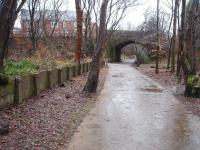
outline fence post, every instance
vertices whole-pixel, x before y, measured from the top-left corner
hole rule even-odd
[[[84,75],[86,72],[86,70],[85,65],[86,67],[85,63],[82,64],[83,69],[82,70]]]
[[[60,68],[58,68],[58,84],[61,85],[62,83],[62,69]]]
[[[48,76],[48,84],[49,88],[53,88],[53,81],[52,70],[48,70],[47,72]]]
[[[73,77],[76,77],[76,66],[74,64],[72,67],[73,73]]]
[[[40,81],[39,74],[38,73],[34,73],[33,75],[34,87],[34,95],[37,96],[40,94]]]
[[[15,89],[14,100],[14,104],[17,104],[15,105],[20,104],[22,103],[22,80],[21,76],[17,76],[15,79]]]

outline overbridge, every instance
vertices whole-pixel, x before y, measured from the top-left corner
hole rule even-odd
[[[156,40],[155,39],[155,34],[153,38],[153,35],[155,32],[154,33],[150,32],[134,31],[118,30],[113,32],[111,31],[108,32],[111,34],[112,34],[112,42],[110,43],[109,52],[110,61],[115,62],[120,62],[121,60],[121,55],[122,49],[126,46],[130,44],[139,44],[141,45],[148,50],[153,48],[154,46],[155,48],[155,42],[153,42],[153,39]]]

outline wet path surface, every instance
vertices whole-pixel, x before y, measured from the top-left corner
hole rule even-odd
[[[72,139],[68,149],[71,150],[200,150],[200,119],[184,109],[184,105],[177,101],[170,93],[157,83],[140,73],[128,64],[109,64],[109,73],[103,90],[99,98],[99,101],[96,106],[85,119]]]

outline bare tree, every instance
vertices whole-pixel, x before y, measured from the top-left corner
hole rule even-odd
[[[98,38],[97,39],[97,45],[94,51],[93,58],[92,57],[92,62],[88,78],[87,82],[84,88],[84,90],[91,93],[96,91],[96,90],[98,83],[99,78],[100,64],[100,60],[103,46],[104,40],[105,42],[106,25],[107,8],[109,0],[103,0],[101,8],[100,22]]]
[[[5,54],[7,47],[9,38],[14,26],[15,22],[20,11],[24,4],[25,4],[26,0],[16,1],[18,0],[0,0],[0,70],[3,70],[3,63],[5,55]]]
[[[40,1],[38,0],[28,0],[27,2],[28,10],[28,14],[25,13],[27,12],[23,12],[26,14],[23,15],[28,15],[29,16],[25,16],[30,19],[29,26],[29,36],[32,43],[33,51],[35,51],[37,47],[38,39],[39,25],[40,21],[41,21],[39,17],[40,17],[38,13],[38,8],[40,4]]]
[[[75,0],[76,10],[77,22],[77,26],[76,39],[77,37],[76,44],[76,53],[75,58],[78,64],[80,64],[81,53],[82,43],[82,34],[83,18],[83,14],[81,6],[81,0]]]
[[[84,43],[84,48],[87,54],[92,54],[94,46],[94,42],[95,40],[93,36],[95,31],[97,31],[93,28],[95,28],[95,24],[93,23],[92,22],[92,18],[93,12],[92,10],[94,6],[94,1],[92,0],[82,0],[83,6],[83,11],[85,16],[84,17],[84,39],[83,37]]]
[[[182,0],[182,5],[181,24],[181,31],[179,35],[179,52],[180,58],[178,62],[176,63],[180,66],[178,66],[177,74],[180,75],[180,70],[182,69],[184,74],[185,84],[185,95],[188,96],[192,95],[192,91],[191,87],[187,82],[188,77],[191,75],[195,75],[196,73],[195,51],[194,47],[194,43],[195,39],[194,40],[195,29],[194,25],[196,16],[196,11],[198,11],[198,9],[199,1],[195,0],[191,0],[189,4],[188,5],[188,9],[186,6],[186,0]]]
[[[169,43],[168,54],[167,65],[167,69],[171,68],[170,67],[171,57],[172,41],[171,34],[170,35],[173,20],[174,12],[174,0],[171,0],[171,5],[170,10],[171,8],[171,14],[169,26],[168,30],[167,34],[168,32],[168,39]]]
[[[179,0],[175,0],[174,14],[173,17],[174,15],[173,19],[174,17],[173,24],[173,29],[172,44],[172,51],[171,55],[172,53],[171,60],[171,72],[173,73],[175,70],[175,58],[176,44],[177,29],[177,16],[178,18],[177,14],[179,2]]]
[[[185,54],[187,54],[187,58],[190,65],[190,74],[196,74],[196,54],[195,45],[194,41],[195,43],[194,35],[196,31],[195,30],[195,24],[196,14],[196,10],[198,10],[198,8],[199,0],[191,0],[189,4],[188,5],[189,9],[188,7],[187,15],[188,13],[187,17],[186,32],[186,37],[187,41],[186,46],[187,53]]]
[[[40,10],[40,14],[42,17],[41,21],[42,23],[43,30],[45,35],[48,40],[51,40],[54,36],[55,31],[61,18],[63,14],[62,13],[61,8],[64,3],[63,0],[52,0],[51,3],[51,7],[49,9],[51,10],[47,10],[47,8],[46,4],[47,0],[46,0],[43,2],[43,6],[42,8],[41,6],[42,10]],[[47,20],[51,21],[51,28],[48,27],[48,24]]]
[[[100,13],[99,15],[100,10],[99,12],[101,5],[101,0],[96,0],[92,2],[94,3],[93,4],[92,11],[93,9],[92,13],[93,11],[95,21],[97,25],[97,28],[95,30],[96,33],[95,42],[97,42],[98,32],[99,21]]]
[[[139,1],[137,0],[110,0],[109,4],[108,5],[108,12],[106,22],[106,27],[109,32],[106,32],[106,36],[105,47],[111,42],[112,38],[113,35],[116,30],[119,29],[119,24],[126,15],[129,8],[131,8],[135,6],[139,5]]]
[[[90,71],[86,85],[84,89],[86,91],[91,92],[95,92],[98,84],[99,72],[100,68],[100,64],[102,49],[105,49],[108,44],[112,38],[112,34],[116,31],[119,26],[120,21],[124,18],[128,9],[129,8],[136,5],[138,1],[139,0],[105,0],[102,2],[101,9],[101,13],[99,18],[99,9],[101,1],[102,0],[96,0],[98,1],[94,1],[93,10],[97,26],[99,26],[97,34],[97,40],[95,49],[93,53],[92,61],[92,65],[91,66]],[[100,22],[97,21],[100,20]],[[110,30],[109,31],[109,32],[106,31]]]
[[[141,30],[139,31],[143,32],[155,33],[156,36],[157,32],[157,12],[153,10],[147,9],[144,14],[145,18],[144,22],[136,28],[138,29],[136,30]],[[159,9],[159,30],[160,36],[163,35],[167,35],[167,32],[169,32],[168,20],[170,19],[169,16],[171,16],[164,11],[165,10]]]

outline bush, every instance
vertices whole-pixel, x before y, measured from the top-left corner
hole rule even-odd
[[[66,60],[66,59],[64,60],[56,58],[55,54],[54,54],[49,50],[46,48],[42,48],[44,49],[38,49],[36,53],[30,58],[29,59],[32,63],[37,65],[39,68],[39,70],[43,70],[55,68],[55,67],[60,66],[70,65],[72,62],[72,60]]]
[[[188,76],[187,80],[187,84],[191,86],[196,86],[194,85],[198,84],[198,77],[195,75],[192,75]]]
[[[5,66],[4,73],[9,76],[17,75],[21,75],[31,73],[36,72],[38,68],[39,67],[31,62],[31,61],[25,59],[20,61],[15,62],[11,60],[6,60],[5,62]]]
[[[151,60],[148,55],[144,52],[138,52],[136,55],[137,59],[135,63],[136,63],[137,67],[138,66],[142,64],[147,64],[151,62]]]
[[[198,76],[194,75],[189,75],[187,79],[186,85],[185,88],[185,96],[190,96],[198,98],[200,97],[200,89],[199,80]]]

